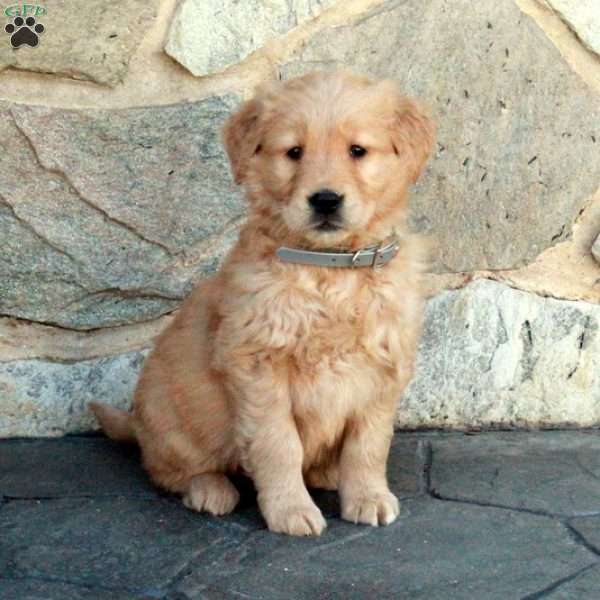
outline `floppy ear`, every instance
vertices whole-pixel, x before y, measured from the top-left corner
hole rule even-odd
[[[421,107],[411,99],[401,95],[395,82],[387,79],[379,84],[380,91],[393,103],[392,109],[393,115],[391,124],[392,140],[396,154],[407,161],[407,165],[411,180],[414,184],[419,177],[432,150],[435,136],[435,127],[433,122]]]
[[[396,94],[396,102],[394,112],[394,119],[392,136],[396,153],[401,154],[406,153],[412,182],[416,183],[433,149],[435,134],[435,127],[433,122],[429,117],[413,100]]]
[[[222,130],[222,139],[231,164],[235,182],[240,185],[244,180],[249,159],[258,151],[260,142],[259,133],[260,118],[262,110],[261,102],[255,98],[244,103],[239,110],[230,117],[225,123]]]

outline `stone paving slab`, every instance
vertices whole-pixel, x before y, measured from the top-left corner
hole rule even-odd
[[[0,519],[4,533],[0,551],[0,571],[14,577],[53,578],[81,585],[99,585],[112,589],[153,591],[169,583],[186,565],[192,557],[210,553],[213,546],[242,543],[252,530],[241,525],[218,523],[217,519],[189,511],[178,500],[161,499],[147,500],[121,497],[106,499],[58,499],[51,501],[24,501],[8,503],[0,513]]]
[[[600,494],[595,487],[600,464],[595,455],[598,434],[581,432],[497,433],[472,436],[453,434],[396,434],[390,455],[389,474],[392,489],[403,499],[401,516],[395,524],[384,528],[357,526],[340,520],[337,493],[316,491],[312,494],[328,519],[328,528],[321,537],[300,539],[269,533],[257,509],[254,489],[249,479],[235,478],[243,500],[233,514],[221,519],[188,511],[177,498],[154,490],[140,466],[137,449],[118,445],[98,437],[75,437],[56,440],[0,440],[0,547],[0,600],[212,600],[238,598],[276,600],[285,598],[336,599],[390,598],[439,600],[568,598],[573,600],[600,599],[600,511],[592,513],[587,509],[600,504]]]
[[[431,485],[435,494],[447,499],[456,499],[571,516],[600,512],[600,433],[596,431],[529,433],[522,432],[486,433],[470,436],[452,436],[431,438],[433,459],[431,473]]]
[[[20,498],[61,498],[75,496],[125,495],[130,494],[155,497],[158,493],[140,468],[140,458],[138,449],[132,445],[118,444],[102,437],[70,437],[52,440],[8,440],[0,443],[0,496]]]
[[[342,599],[385,598],[471,599],[476,598],[520,598],[593,563],[593,557],[573,541],[562,524],[546,517],[494,508],[462,505],[424,499],[405,500],[401,518],[391,526],[376,529],[356,526],[337,520],[330,521],[328,531],[319,540],[274,537],[267,531],[259,532],[241,545],[214,560],[225,568],[217,568],[201,559],[192,561],[189,573],[177,588],[190,598],[201,598],[203,593],[219,593],[226,597],[242,597],[284,600],[290,598],[290,590],[297,590],[297,598],[338,598]]]
[[[79,586],[57,582],[51,582],[32,580],[8,580],[0,578],[0,598],[24,600],[46,600],[51,599],[74,600],[115,600],[131,600],[131,593],[126,591],[117,592],[109,590]]]

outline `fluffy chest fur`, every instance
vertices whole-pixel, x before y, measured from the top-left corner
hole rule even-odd
[[[331,364],[356,352],[363,354],[363,362],[383,369],[396,369],[404,351],[403,337],[411,334],[420,309],[420,302],[414,281],[415,273],[401,271],[400,265],[392,263],[383,269],[375,271],[370,269],[332,269],[282,264],[268,264],[236,269],[230,277],[228,295],[224,298],[221,311],[226,339],[220,339],[230,351],[237,355],[260,354],[273,360],[293,357],[299,368],[311,368],[324,361]]]
[[[269,262],[239,266],[229,272],[227,290],[221,306],[222,319],[216,342],[216,362],[243,388],[261,380],[271,381],[285,390],[300,432],[308,461],[313,461],[323,447],[331,447],[339,437],[348,418],[367,409],[366,405],[391,394],[410,377],[421,315],[417,269],[405,251],[382,269],[328,269]],[[319,440],[319,448],[313,447],[312,440]]]

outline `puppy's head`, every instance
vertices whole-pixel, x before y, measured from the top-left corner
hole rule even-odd
[[[392,81],[375,82],[346,74],[317,72],[282,83],[272,84],[259,90],[255,98],[247,102],[225,124],[223,135],[236,182],[246,188],[252,211],[276,224],[279,229],[313,246],[329,246],[373,239],[390,232],[392,226],[402,220],[406,207],[407,188],[419,177],[433,145],[433,125],[414,102],[402,96]]]

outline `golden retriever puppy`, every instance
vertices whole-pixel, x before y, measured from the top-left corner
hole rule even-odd
[[[407,191],[418,177],[432,148],[432,124],[415,103],[401,95],[391,81],[376,82],[347,74],[317,72],[293,80],[266,85],[225,122],[223,137],[236,182],[245,187],[250,215],[220,272],[199,285],[186,300],[171,326],[161,335],[141,374],[131,415],[97,403],[92,407],[107,435],[116,439],[137,441],[141,447],[144,465],[156,483],[183,496],[186,507],[219,515],[232,511],[240,498],[227,473],[242,472],[253,478],[262,515],[272,531],[296,535],[320,534],[327,524],[306,488],[311,486],[340,491],[342,517],[355,523],[388,524],[396,519],[400,508],[386,481],[386,463],[393,431],[396,404],[411,375],[421,322],[422,300],[419,285],[419,244],[406,234]]]

